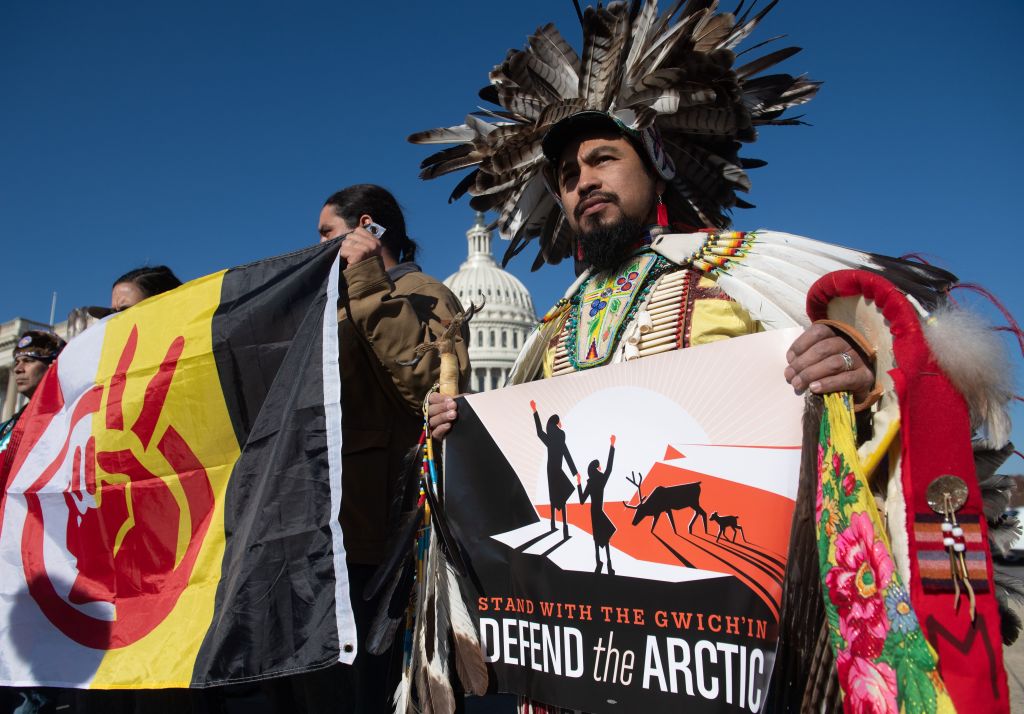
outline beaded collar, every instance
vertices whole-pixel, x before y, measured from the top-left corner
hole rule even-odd
[[[607,363],[617,346],[624,328],[632,319],[637,309],[643,302],[657,278],[673,266],[671,262],[645,247],[633,255],[616,270],[597,273],[582,283],[570,301],[566,343],[567,356],[574,370],[586,369]]]

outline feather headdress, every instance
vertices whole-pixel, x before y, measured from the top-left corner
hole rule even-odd
[[[580,56],[551,23],[537,29],[522,50],[513,50],[489,74],[490,83],[480,91],[480,97],[501,107],[471,113],[461,125],[415,133],[408,140],[419,144],[455,144],[424,159],[420,176],[427,179],[468,168],[474,169],[454,188],[450,202],[469,192],[473,209],[498,211],[496,225],[501,236],[511,241],[503,259],[505,263],[539,235],[540,249],[533,269],[571,255],[572,237],[559,206],[545,179],[544,141],[550,132],[584,113],[602,112],[644,149],[654,168],[669,184],[677,220],[699,227],[727,227],[731,208],[750,206],[735,195],[751,187],[746,171],[765,162],[738,158],[739,143],[755,141],[757,126],[801,123],[795,118],[781,118],[785,109],[811,100],[820,83],[785,74],[760,74],[800,50],[791,46],[740,64],[736,49],[775,5],[775,0],[755,14],[741,3],[734,13],[719,13],[716,0],[677,0],[661,15],[656,0],[634,0],[587,8],[581,13],[583,48]]]

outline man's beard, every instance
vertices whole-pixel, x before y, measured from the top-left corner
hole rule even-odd
[[[587,231],[581,231],[577,236],[583,261],[591,265],[599,272],[609,270],[619,266],[632,253],[640,239],[644,226],[641,222],[623,215],[613,223],[598,223],[597,226]]]

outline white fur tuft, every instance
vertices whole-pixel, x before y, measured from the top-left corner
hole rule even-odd
[[[1008,406],[1013,396],[1013,381],[1012,368],[999,335],[990,329],[987,323],[978,316],[961,308],[949,306],[935,311],[924,323],[924,332],[933,353],[944,372],[967,401],[972,424],[989,448],[999,449],[1008,442],[1011,426]]]

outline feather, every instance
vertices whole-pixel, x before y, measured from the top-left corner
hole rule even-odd
[[[446,566],[443,577],[447,579],[447,592],[450,600],[449,615],[457,675],[466,692],[480,696],[486,694],[488,683],[488,673],[476,625],[464,600],[457,576],[452,568]]]
[[[535,83],[542,83],[550,92],[554,99],[573,98],[577,96],[579,80],[575,67],[568,66],[559,54],[550,52],[551,48],[548,38],[537,35],[530,37],[531,53],[522,53],[526,60],[526,68]],[[533,50],[534,42],[539,45],[538,49]]]
[[[975,442],[974,447],[974,459],[977,479],[981,490],[986,517],[990,520],[998,518],[1010,505],[1015,488],[1015,477],[995,473],[1015,451],[1013,443],[1007,443],[1002,449],[996,450],[986,448],[983,443]]]
[[[497,99],[496,103],[508,110],[529,119],[536,119],[548,104],[542,99],[534,95],[521,92],[518,87],[497,87]]]
[[[522,183],[514,189],[502,207],[497,222],[498,228],[502,235],[516,237],[525,217],[525,210],[520,206],[526,206],[527,210],[532,207],[529,202],[541,200],[545,189],[542,177],[536,176],[530,180]]]
[[[741,281],[760,295],[763,301],[767,301],[786,314],[789,325],[810,326],[806,315],[806,292],[790,285],[787,278],[782,278],[778,273],[768,272],[757,267],[757,261],[737,261],[728,267],[729,275],[735,280]],[[757,311],[765,309],[761,306],[750,313],[758,320]],[[770,329],[774,329],[777,324],[773,322],[765,325]],[[727,281],[728,285],[733,285],[733,281]],[[723,289],[729,290],[723,285]]]
[[[413,133],[407,137],[407,141],[416,144],[451,143],[458,142],[469,142],[476,138],[477,132],[468,126],[464,124],[462,125],[445,128],[439,128]]]
[[[530,47],[539,58],[543,59],[550,67],[559,68],[564,72],[576,75],[576,80],[571,90],[578,90],[578,72],[580,64],[580,60],[574,49],[562,36],[553,23],[549,23],[538,29],[530,39]],[[562,94],[567,98],[579,95],[567,91]]]
[[[657,96],[652,90],[666,91],[671,89],[679,96],[679,105],[683,107],[697,106],[714,102],[716,94],[712,88],[696,82],[690,82],[685,79],[686,75],[683,71],[677,68],[660,70],[644,76],[631,87],[630,92],[625,94],[617,103],[618,106],[630,106],[644,102],[648,96]]]
[[[400,681],[392,697],[393,710],[394,714],[409,714],[414,711],[411,698],[411,678],[408,672],[403,671]]]
[[[613,95],[612,89],[618,89],[620,77],[619,73],[624,60],[624,52],[628,35],[624,30],[628,23],[624,5],[617,5],[602,9],[587,8],[584,14],[584,44],[578,95],[586,100],[588,105],[596,109],[605,110],[610,106]]]
[[[385,584],[391,583],[395,574],[399,572],[406,559],[412,551],[413,542],[417,531],[422,521],[424,509],[421,504],[418,508],[411,510],[404,514],[392,537],[389,542],[385,558],[375,572],[373,577],[367,585],[363,595],[365,600],[369,601],[376,597],[382,590]]]
[[[430,510],[431,537],[436,538],[443,552],[449,563],[459,575],[465,575],[467,571],[465,563],[462,558],[461,551],[448,523],[438,496],[430,485],[425,483],[424,490]]]
[[[510,214],[507,224],[503,226],[505,235],[533,237],[540,231],[548,214],[552,213],[554,198],[550,196],[543,180],[535,177],[531,186],[523,196],[515,210]],[[533,197],[532,192],[540,193],[541,195]],[[518,208],[525,205],[525,209]]]
[[[564,218],[563,214],[558,211],[551,211],[549,216],[541,230],[539,255],[548,263],[555,264],[572,254],[572,247],[575,237]],[[534,270],[541,266],[537,265]]]
[[[513,172],[526,165],[537,162],[542,158],[540,137],[528,136],[517,142],[510,142],[492,156],[489,160],[485,162],[486,168],[490,173],[505,174]]]
[[[830,270],[810,270],[796,262],[778,258],[769,251],[760,250],[756,241],[746,253],[736,258],[737,269],[755,269],[784,283],[793,290],[805,296],[813,284],[824,274],[841,268],[837,267]]]
[[[891,282],[901,291],[932,310],[945,302],[945,295],[951,285],[956,282],[956,277],[944,270],[908,260],[859,251],[791,234],[775,231],[759,230],[754,233],[757,244],[756,250],[767,250],[780,259],[798,261],[813,271],[812,264],[820,264],[822,273],[845,268],[870,270],[883,276]]]
[[[1016,609],[1024,609],[1024,581],[1015,575],[1000,568],[993,568],[993,577],[995,588],[995,593],[999,607],[1001,619],[1001,632],[1004,645],[1012,645],[1019,637],[1022,627],[1022,620]]]
[[[623,82],[632,74],[632,69],[647,47],[651,31],[657,18],[657,2],[645,2],[639,14],[633,23],[631,43],[624,65]]]
[[[746,191],[749,187],[749,180],[741,167],[692,143],[685,148],[666,139],[666,146],[676,149],[675,153],[685,156],[686,161],[676,160],[677,178],[687,181],[696,192],[708,200],[726,203],[733,194],[732,184]]]
[[[700,26],[695,28],[693,35],[694,51],[708,51],[719,48],[731,34],[735,19],[732,14],[723,13],[714,15],[707,15],[704,23]]]
[[[496,174],[480,170],[477,174],[474,184],[470,191],[471,196],[485,196],[498,194],[507,190],[513,187],[518,177],[516,173],[506,174]]]
[[[845,269],[865,269],[868,265],[866,255],[861,262],[840,260],[833,257],[795,248],[791,246],[774,244],[762,239],[763,233],[759,231],[755,235],[753,242],[749,250],[751,255],[762,256],[766,259],[774,260],[778,264],[785,264],[793,267],[797,274],[816,276],[816,279],[830,272]]]
[[[650,73],[660,69],[662,63],[676,48],[675,43],[689,40],[689,32],[697,23],[705,11],[694,14],[673,26],[669,31],[664,33],[653,42],[650,47],[636,64],[634,77]]]
[[[448,148],[434,154],[424,160],[420,178],[428,179],[475,165],[480,163],[481,155],[472,145],[464,144]]]
[[[754,17],[747,22],[745,14],[738,19],[730,36],[723,42],[723,46],[728,49],[733,49],[748,36],[764,17],[769,12],[774,8],[779,0],[773,0]]]
[[[684,109],[659,120],[659,128],[665,131],[669,130],[682,131],[689,133],[714,135],[719,136],[730,136],[736,132],[737,126],[735,111],[731,108],[696,107]]]
[[[727,273],[722,273],[717,276],[717,283],[725,292],[750,313],[752,317],[760,322],[768,329],[780,329],[799,326],[806,326],[807,318],[800,320],[784,305],[775,303],[776,296],[762,292],[758,288],[742,279]]]
[[[421,618],[416,624],[421,643],[422,658],[420,664],[423,686],[421,693],[430,704],[431,710],[440,714],[454,714],[455,700],[449,676],[449,628],[447,596],[444,591],[447,586],[447,579],[442,584],[440,577],[444,567],[436,531],[432,529],[423,576],[424,582],[422,606],[420,610]]]
[[[449,197],[448,201],[449,205],[460,198],[476,184],[477,178],[481,170],[478,169],[466,174],[459,182],[453,190]]]
[[[1010,554],[1015,543],[1022,536],[1022,525],[1018,518],[1007,516],[1003,516],[994,522],[990,522],[988,532],[989,544],[993,555],[1006,557]]]
[[[750,77],[791,57],[801,51],[802,48],[796,47],[783,48],[754,60],[736,69],[735,72],[739,78],[744,79]]]

